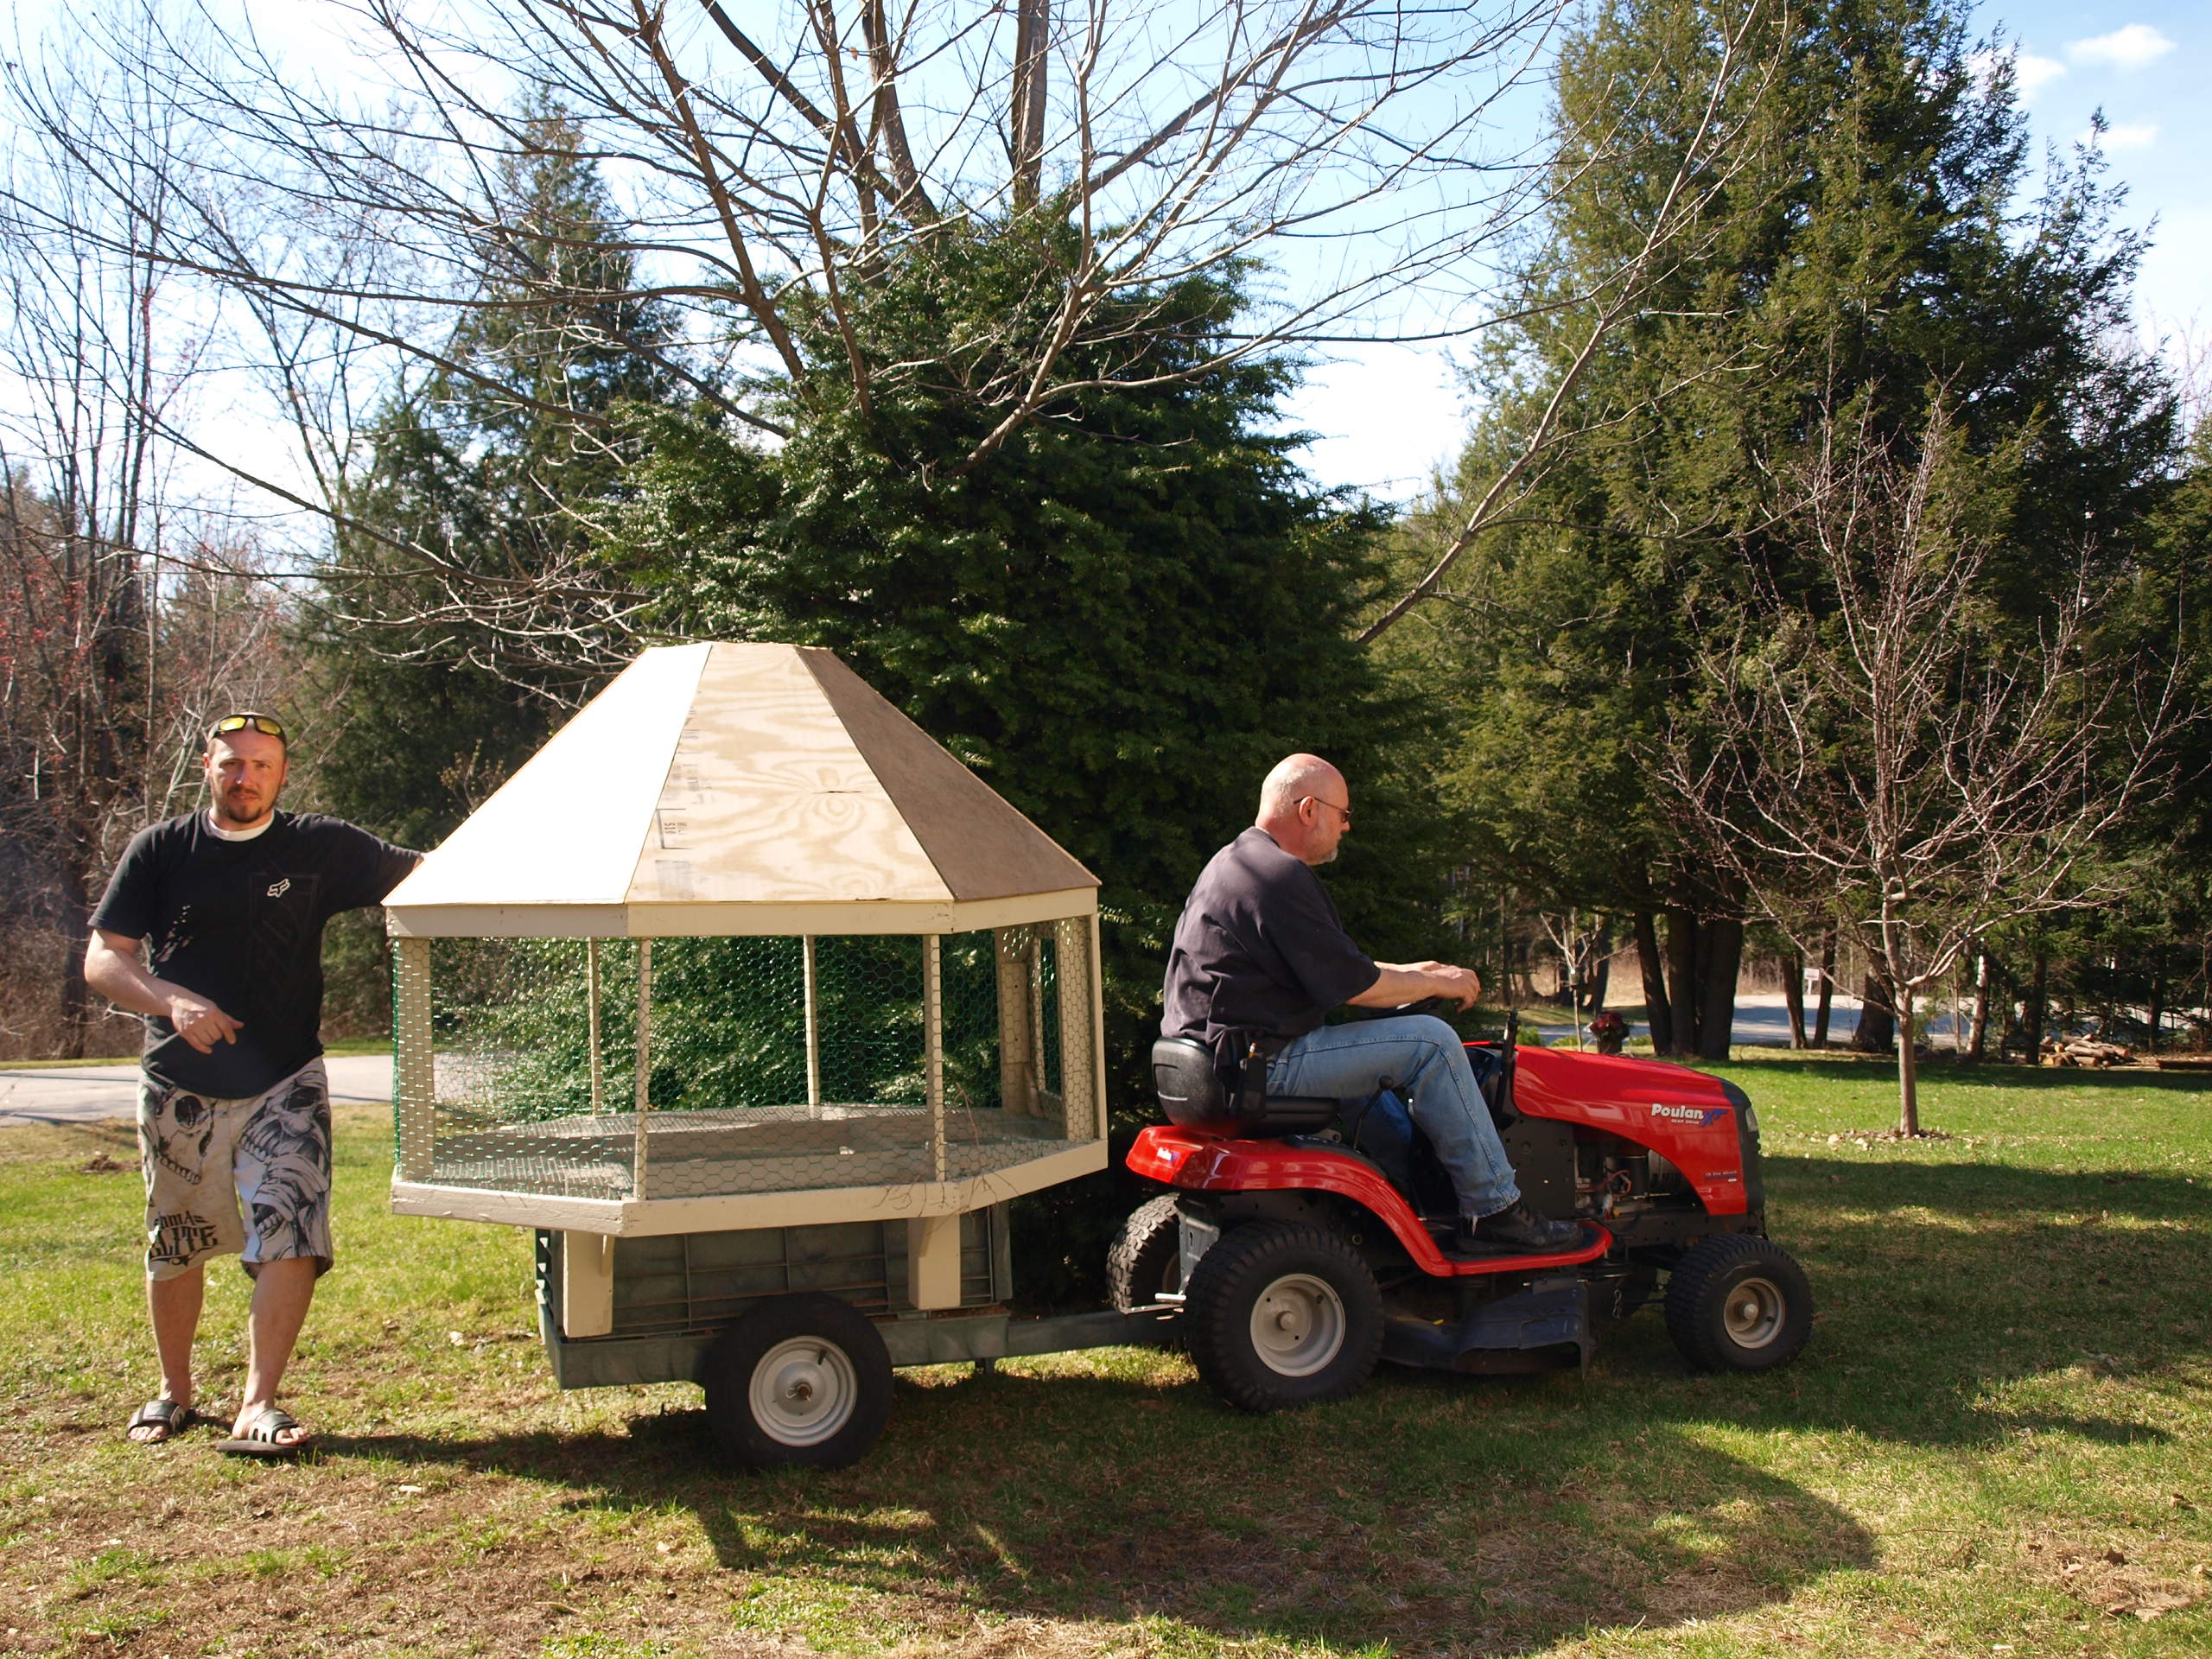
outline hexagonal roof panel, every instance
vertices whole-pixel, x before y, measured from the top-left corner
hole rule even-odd
[[[578,713],[386,899],[392,931],[407,935],[679,935],[822,932],[944,932],[1095,912],[1096,878],[827,650],[783,645],[713,642],[648,650]]]

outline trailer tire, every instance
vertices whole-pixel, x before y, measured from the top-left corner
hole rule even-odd
[[[1182,1321],[1191,1357],[1206,1383],[1233,1407],[1256,1414],[1339,1400],[1356,1391],[1372,1372],[1379,1357],[1383,1327],[1382,1297],[1369,1267],[1346,1238],[1320,1227],[1279,1223],[1249,1223],[1230,1230],[1200,1260],[1191,1274]]]
[[[1154,1198],[1133,1211],[1118,1231],[1108,1254],[1107,1274],[1109,1299],[1116,1310],[1125,1313],[1159,1305],[1167,1297],[1181,1298],[1181,1224],[1175,1194],[1168,1193]]]
[[[870,1450],[884,1428],[892,1396],[892,1368],[883,1339],[870,1322],[843,1301],[817,1292],[783,1295],[753,1306],[718,1338],[705,1357],[701,1375],[710,1427],[725,1458],[748,1469],[797,1465],[836,1469],[855,1462]]]
[[[1674,1269],[1666,1292],[1665,1313],[1669,1334],[1680,1351],[1694,1366],[1708,1370],[1757,1371],[1778,1367],[1796,1357],[1810,1335],[1814,1303],[1806,1274],[1791,1256],[1767,1239],[1745,1234],[1709,1236],[1691,1248]]]

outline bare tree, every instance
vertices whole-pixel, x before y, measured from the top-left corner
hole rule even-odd
[[[575,308],[579,295],[556,280],[483,288],[490,255],[552,273],[573,227],[532,226],[504,211],[498,181],[543,139],[524,112],[556,107],[573,117],[575,150],[617,185],[636,280],[622,296],[676,308],[666,367],[766,445],[842,409],[864,418],[902,386],[950,386],[990,416],[950,477],[980,467],[1015,435],[1105,384],[1124,388],[1209,374],[1239,359],[1359,340],[1452,340],[1497,318],[1503,250],[1562,183],[1554,149],[1501,139],[1500,108],[1538,76],[1568,0],[1507,0],[1421,10],[1372,0],[1100,0],[931,6],[800,0],[766,16],[714,0],[492,0],[437,13],[377,0],[350,9],[364,57],[390,73],[375,99],[327,88],[278,63],[248,30],[146,0],[128,29],[87,28],[99,60],[77,74],[15,72],[22,118],[99,175],[115,148],[111,87],[155,86],[205,138],[198,160],[157,180],[177,201],[160,257],[247,308],[266,371],[322,461],[284,474],[223,443],[200,445],[211,458],[294,505],[342,514],[345,442],[309,429],[347,412],[327,387],[346,350],[378,354],[387,383],[409,364],[466,377],[472,366],[441,355],[453,318],[469,308]],[[1587,311],[1586,362],[1642,297],[1726,168],[1723,88],[1741,79],[1764,0],[1726,9],[1718,53],[1683,69],[1715,82],[1704,121],[1618,264],[1541,302]],[[622,632],[642,597],[590,569],[505,574],[464,569],[428,543],[400,549],[441,604],[555,652],[592,652]],[[887,351],[868,308],[899,263],[961,236],[1026,238],[1029,292],[994,315],[957,322],[925,362]],[[1165,370],[1147,346],[1182,282],[1243,271],[1253,303],[1211,351]],[[1460,540],[1479,534],[1568,435],[1548,410]],[[1637,100],[1686,95],[1662,77],[1624,93],[1605,132],[1572,134],[1573,156],[1605,156],[1638,130]],[[145,184],[108,168],[115,203],[131,207]]]
[[[0,216],[0,1040],[16,1052],[80,1056],[92,1037],[120,1041],[129,1027],[109,1029],[78,968],[92,908],[116,856],[136,830],[197,797],[200,732],[220,702],[281,706],[288,677],[282,637],[289,609],[227,512],[194,499],[180,481],[174,434],[193,424],[190,407],[202,394],[213,321],[185,302],[169,238],[183,122],[152,86],[143,84],[77,116],[101,157],[97,172],[52,133],[17,128],[5,157],[7,189]]]
[[[1870,421],[1825,421],[1779,518],[1802,586],[1791,591],[1775,571],[1759,572],[1737,626],[1704,655],[1705,706],[1671,737],[1664,769],[1715,861],[1740,877],[1759,906],[1806,953],[1818,954],[1831,924],[1855,943],[1889,993],[1897,1017],[1901,1135],[1918,1135],[1914,999],[1943,979],[1979,938],[2003,923],[2095,899],[2111,886],[2088,862],[2097,840],[2160,787],[2159,752],[2183,717],[2171,669],[2100,653],[2101,597],[2085,557],[2070,589],[2029,639],[1994,615],[1980,579],[1991,556],[1957,439],[1939,401],[1910,459],[1873,435]]]

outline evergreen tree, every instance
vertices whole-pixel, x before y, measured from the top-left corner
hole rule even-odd
[[[1993,569],[1988,602],[2031,629],[2088,524],[2117,559],[2156,499],[2171,448],[2171,404],[2154,365],[2117,344],[2139,243],[2111,226],[2114,201],[2092,153],[2050,167],[2037,200],[2020,210],[2028,155],[2008,66],[1982,73],[1956,0],[1826,0],[1772,16],[1771,78],[1738,84],[1745,136],[1666,289],[1575,388],[1573,420],[1588,435],[1539,486],[1512,526],[1469,552],[1446,601],[1387,639],[1398,661],[1457,680],[1466,736],[1451,781],[1485,858],[1548,899],[1633,915],[1646,963],[1646,995],[1662,1051],[1725,1056],[1743,935],[1741,897],[1694,852],[1651,762],[1666,734],[1695,731],[1696,651],[1706,629],[1735,624],[1748,583],[1764,579],[1817,607],[1772,524],[1781,480],[1824,418],[1872,414],[1871,431],[1907,452],[1936,397],[1955,410],[1987,515],[2009,551]],[[1614,149],[1571,157],[1547,233],[1522,273],[1533,309],[1482,365],[1485,411],[1452,479],[1428,510],[1442,520],[1492,477],[1514,434],[1559,382],[1576,334],[1570,295],[1619,254],[1623,201],[1669,175],[1700,110],[1625,136],[1612,131],[1603,111],[1709,29],[1707,0],[1612,0],[1590,12],[1561,54],[1557,109],[1563,130],[1606,134]],[[1409,528],[1408,563],[1419,559],[1420,520]]]
[[[667,320],[652,302],[637,298],[633,260],[610,198],[564,116],[547,110],[523,124],[527,143],[501,175],[504,219],[480,237],[483,279],[441,354],[444,365],[391,398],[369,430],[365,473],[344,502],[346,519],[318,620],[318,642],[348,715],[327,762],[324,791],[334,809],[412,845],[434,845],[539,746],[565,709],[595,688],[588,672],[531,645],[517,618],[525,606],[551,630],[567,620],[549,591],[583,591],[580,628],[594,628],[594,529],[620,499],[640,446],[613,417],[622,404],[667,400],[676,389]],[[454,603],[455,575],[493,578]],[[484,592],[517,595],[505,613],[482,601]]]
[[[1310,486],[1287,457],[1299,439],[1270,431],[1287,371],[1253,361],[1186,379],[1180,372],[1219,348],[1243,300],[1233,280],[1195,276],[1170,291],[1129,294],[1109,343],[1088,346],[1090,388],[1058,417],[1025,429],[978,467],[957,466],[995,419],[985,397],[1000,345],[944,359],[946,340],[1001,341],[1047,321],[1051,290],[1036,271],[1063,253],[1056,228],[943,229],[912,246],[852,303],[878,359],[930,366],[876,383],[868,410],[853,401],[804,423],[772,452],[701,415],[645,416],[647,460],[624,545],[629,569],[663,596],[655,626],[676,636],[787,640],[829,646],[1102,877],[1110,1053],[1133,1090],[1142,1089],[1168,938],[1186,890],[1207,856],[1250,822],[1262,776],[1286,752],[1310,748],[1343,765],[1361,799],[1361,830],[1332,881],[1376,948],[1409,947],[1428,925],[1421,813],[1390,756],[1412,711],[1386,696],[1349,623],[1375,591],[1379,518],[1370,508]],[[801,333],[803,348],[826,364],[845,349],[825,318]]]

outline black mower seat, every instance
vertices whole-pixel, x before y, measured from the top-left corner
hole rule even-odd
[[[1330,1097],[1267,1096],[1257,1116],[1248,1116],[1243,1101],[1224,1091],[1212,1051],[1195,1039],[1162,1038],[1154,1042],[1152,1056],[1156,1090],[1166,1116],[1177,1127],[1240,1135],[1272,1138],[1313,1133],[1334,1126],[1342,1110],[1342,1102]]]

